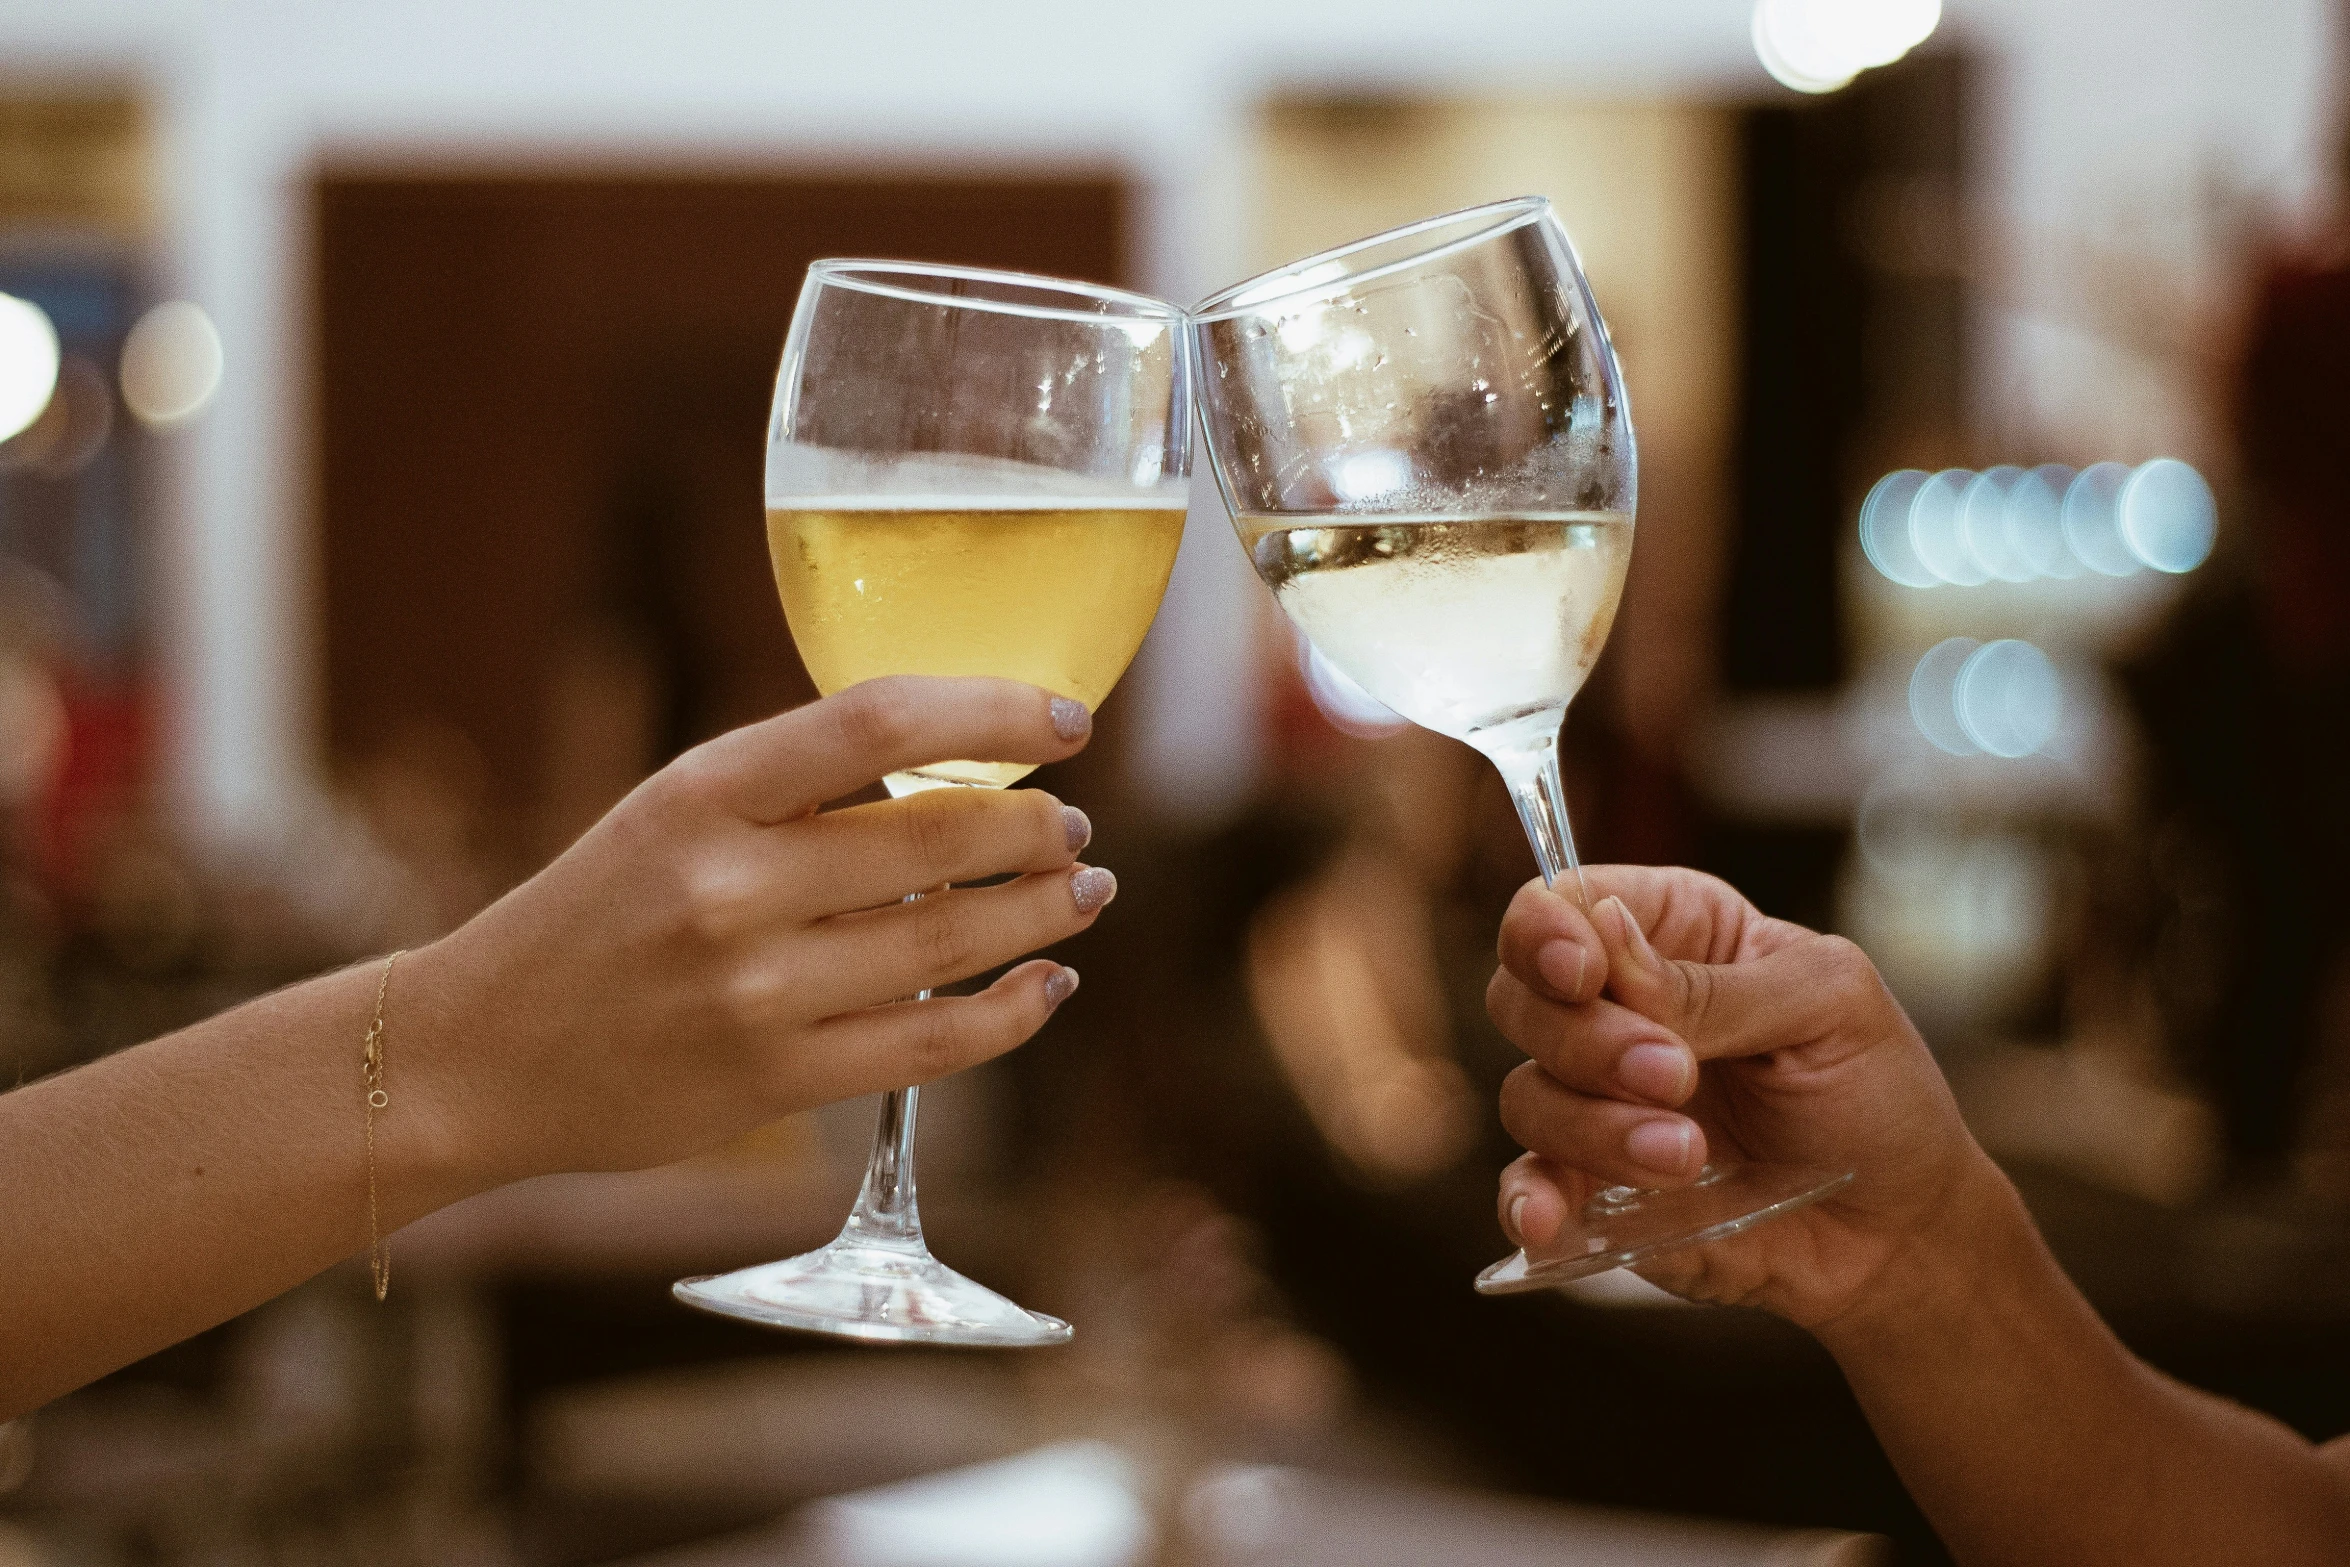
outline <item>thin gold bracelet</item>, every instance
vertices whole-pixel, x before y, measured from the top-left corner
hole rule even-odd
[[[376,1163],[375,1115],[388,1109],[389,1099],[384,1087],[385,1006],[393,968],[406,951],[402,949],[391,954],[385,962],[372,1019],[366,1034],[363,1049],[363,1101],[370,1250],[369,1259],[375,1294],[379,1304],[387,1298],[390,1275],[390,1253],[380,1225]]]

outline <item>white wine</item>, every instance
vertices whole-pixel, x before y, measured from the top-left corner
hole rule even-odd
[[[1424,727],[1456,738],[1524,747],[1547,740],[1605,646],[1625,580],[1633,534],[1631,516],[1617,512],[1476,517],[1242,515],[1236,522],[1255,568],[1289,616],[1328,660],[1381,702]]]
[[[1133,658],[1158,608],[1180,544],[1185,512],[1179,507],[1082,500],[1019,508],[1000,498],[923,499],[877,504],[878,499],[770,501],[767,520],[771,559],[788,621],[810,677],[825,695],[882,675],[995,676],[1025,681],[1098,707]],[[886,779],[893,795],[950,784],[1005,787],[1033,769],[1031,764],[952,760]]]

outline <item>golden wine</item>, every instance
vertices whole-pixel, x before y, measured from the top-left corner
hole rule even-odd
[[[1098,707],[1132,660],[1159,606],[1180,544],[1185,512],[1179,507],[1093,503],[1018,508],[994,499],[928,500],[894,509],[836,499],[770,503],[767,516],[770,553],[787,620],[811,678],[825,695],[883,675],[993,676],[1021,680]],[[955,784],[1003,788],[1033,770],[1033,764],[952,760],[886,779],[892,794]]]
[[[1464,740],[1498,728],[1551,733],[1605,646],[1626,576],[1634,528],[1629,515],[1573,512],[1549,516],[1471,517],[1243,515],[1236,522],[1252,562],[1285,611],[1328,660],[1388,707],[1428,729]]]

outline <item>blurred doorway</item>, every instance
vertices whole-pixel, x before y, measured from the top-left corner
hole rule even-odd
[[[404,857],[438,863],[449,917],[556,850],[647,771],[687,744],[811,696],[777,608],[760,532],[762,436],[779,346],[808,261],[842,253],[951,261],[1126,283],[1129,190],[1111,174],[965,178],[524,174],[348,167],[324,170],[314,184],[319,549],[326,731],[337,776],[356,788]]]

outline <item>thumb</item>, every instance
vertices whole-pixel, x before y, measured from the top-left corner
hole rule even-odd
[[[1593,923],[1609,956],[1607,993],[1621,1005],[1677,1034],[1701,1060],[1754,1055],[1806,1043],[1833,1031],[1856,997],[1855,980],[1874,973],[1858,949],[1840,938],[1809,934],[1760,956],[1724,965],[1661,957],[1622,898],[1610,896],[1593,909]]]

